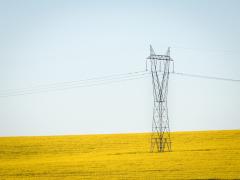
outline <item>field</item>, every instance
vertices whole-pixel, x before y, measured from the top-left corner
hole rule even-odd
[[[30,137],[0,137],[0,179],[92,179],[199,179],[205,178],[210,179],[240,179],[240,130],[231,130],[227,131],[207,131],[185,132],[172,132],[173,152],[157,153],[149,153],[150,146],[149,141],[150,135],[146,133],[137,134],[88,135],[70,136],[52,136]]]

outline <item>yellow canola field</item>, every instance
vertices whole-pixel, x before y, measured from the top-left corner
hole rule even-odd
[[[177,132],[172,133],[173,151],[162,153],[150,153],[150,134],[146,133],[130,134],[94,135],[62,136],[28,137],[0,137],[0,179],[99,179],[199,179],[240,179],[240,130],[213,131]]]

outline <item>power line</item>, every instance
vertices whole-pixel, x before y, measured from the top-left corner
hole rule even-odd
[[[195,48],[191,47],[175,46],[170,47],[173,49],[179,49],[191,51],[196,51],[207,52],[216,53],[220,53],[235,54],[240,54],[240,52],[235,50],[225,49],[220,49],[204,48]]]
[[[12,93],[13,92],[7,93],[0,93],[0,97],[5,97],[16,96],[32,94],[38,93],[42,93],[55,91],[59,91],[71,89],[78,88],[88,87],[95,86],[111,84],[116,83],[127,81],[135,80],[145,78],[146,75],[150,73],[146,72],[141,74],[127,77],[121,78],[117,78],[105,81],[102,80],[97,82],[98,81],[93,82],[86,84],[88,83],[82,83],[76,84],[69,86],[60,86],[52,88],[45,88],[31,90],[25,91],[20,91]]]
[[[0,94],[13,93],[18,93],[27,91],[31,91],[45,89],[52,89],[56,88],[61,87],[75,86],[81,84],[86,84],[99,82],[106,81],[122,79],[122,78],[135,77],[144,74],[146,74],[146,71],[138,71],[136,72],[126,73],[110,75],[106,76],[90,78],[80,80],[76,81],[70,81],[54,83],[42,85],[39,85],[31,87],[26,88],[10,89],[0,91]]]
[[[223,78],[221,77],[207,76],[206,75],[194,74],[185,73],[175,72],[176,73],[172,73],[174,74],[182,76],[194,77],[197,78],[210,79],[214,80],[229,81],[236,82],[240,82],[240,79]]]
[[[47,84],[43,84],[30,87],[20,88],[14,89],[10,89],[0,90],[0,94],[3,93],[7,93],[11,92],[13,93],[15,92],[32,90],[44,88],[53,88],[58,86],[62,86],[75,85],[81,83],[92,82],[96,81],[100,81],[109,80],[117,78],[123,78],[125,77],[139,75],[141,73],[146,73],[146,71],[134,71],[136,72],[122,73],[118,74],[114,74],[103,76],[90,78],[78,80],[73,81],[69,81],[59,82]]]
[[[114,74],[105,76],[90,78],[80,80],[76,81],[70,81],[54,83],[44,85],[40,85],[29,88],[24,88],[12,89],[4,90],[0,91],[0,98],[2,97],[6,97],[24,95],[54,91],[60,91],[70,89],[87,87],[103,85],[111,84],[116,83],[133,80],[139,79],[146,78],[146,75],[150,74],[150,72],[144,71],[136,71],[134,72],[125,73],[119,74]],[[209,76],[198,74],[193,74],[177,72],[174,72],[173,75],[176,75],[190,77],[198,78],[207,79],[236,82],[240,82],[240,79],[235,79],[219,77]]]

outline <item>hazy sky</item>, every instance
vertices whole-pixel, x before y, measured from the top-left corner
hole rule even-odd
[[[240,79],[240,1],[198,1],[151,1],[147,0],[143,1],[99,1],[43,0],[39,1],[15,0],[0,0],[0,90],[22,88],[51,83],[84,79],[118,73],[126,73],[145,69],[145,59],[149,54],[149,44],[153,44],[156,53],[164,53],[168,46],[172,47],[171,54],[175,62],[175,71],[181,72],[233,78]],[[93,87],[79,88],[63,91],[55,91],[46,93],[0,98],[0,136],[33,135],[78,134],[144,132],[151,131],[152,115],[152,89],[150,77],[143,79]],[[173,131],[186,130],[230,129],[240,129],[240,83],[192,78],[172,75],[169,84],[169,107],[170,127]]]

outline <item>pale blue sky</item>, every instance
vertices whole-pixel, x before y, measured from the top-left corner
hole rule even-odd
[[[149,54],[149,44],[152,44],[157,53],[164,53],[168,46],[172,47],[171,53],[175,63],[175,71],[182,72],[200,74],[240,79],[240,1],[120,1],[54,1],[0,0],[0,90],[29,87],[41,84],[76,80],[111,74],[145,70],[145,59]],[[151,131],[152,115],[152,91],[150,76],[149,78],[115,84],[30,95],[9,97],[0,99],[0,136],[74,134],[145,132]],[[170,127],[173,131],[219,129],[240,129],[240,123],[240,83],[200,79],[173,75],[170,79],[169,86],[169,105]]]

